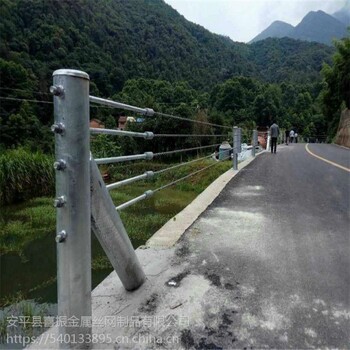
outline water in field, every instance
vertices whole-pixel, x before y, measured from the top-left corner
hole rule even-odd
[[[7,298],[10,302],[16,295],[20,298],[31,299],[35,299],[39,302],[57,303],[56,266],[56,245],[54,232],[41,239],[35,240],[29,243],[24,250],[22,257],[15,253],[4,254],[0,256],[0,267],[1,271],[0,282],[0,294],[2,305]],[[97,285],[112,271],[110,267],[105,269],[92,270],[92,285],[93,289]],[[104,256],[103,251],[94,235],[92,235],[92,252],[93,256]]]
[[[2,240],[9,245],[13,243],[19,252],[0,254],[0,308],[24,299],[32,299],[40,303],[57,303],[56,265],[55,218],[55,211],[52,207],[52,198],[37,198],[30,201],[15,205],[1,208],[0,219],[5,223],[9,222],[20,223],[21,227],[15,227],[15,234],[7,228],[7,236]],[[219,164],[212,172],[197,178],[196,182],[182,183],[176,188],[168,188],[145,201],[139,203],[120,213],[123,223],[135,249],[146,242],[150,237],[172,217],[182,210],[187,205],[218,176],[230,167],[232,163],[228,162]],[[104,253],[97,239],[92,233],[92,288],[96,287],[112,270]],[[123,191],[111,191],[111,195],[115,204],[120,204],[145,192],[150,187],[149,183],[141,183],[129,187],[125,186]],[[31,238],[36,229],[41,230],[37,233],[42,238],[28,242],[24,238]],[[165,178],[157,186],[167,183],[169,179]],[[184,176],[180,172],[177,177]],[[26,227],[25,222],[31,223]]]

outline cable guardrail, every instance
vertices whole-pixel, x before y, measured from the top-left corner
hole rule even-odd
[[[207,170],[226,159],[233,158],[233,169],[237,171],[238,155],[241,151],[241,129],[173,115],[159,112],[89,95],[89,75],[81,71],[62,69],[53,72],[53,85],[49,90],[54,96],[54,123],[52,130],[55,134],[56,207],[57,211],[56,237],[57,247],[58,314],[70,318],[75,317],[80,323],[83,317],[91,317],[91,241],[90,232],[94,232],[125,289],[131,291],[140,287],[147,280],[120,216],[118,212],[149,197],[167,188]],[[178,164],[173,164],[156,172],[151,171],[106,185],[98,167],[99,164],[121,163],[137,160],[150,160],[154,158],[181,153],[204,150],[215,147],[215,155],[219,154],[219,161],[213,160],[213,164],[204,163],[202,168],[194,171],[188,169],[189,174],[164,184],[166,178],[162,178],[156,183],[157,189],[148,190],[139,196],[117,206],[113,202],[109,191],[142,180],[146,180],[178,168],[201,161],[213,156],[212,154]],[[207,129],[201,135],[198,131],[193,134],[182,134],[180,126],[173,134],[149,131],[141,132],[122,130],[90,128],[90,110],[95,104],[103,107],[123,109],[150,117],[159,117],[179,120],[232,131],[232,147],[228,142],[208,144],[204,142],[202,146],[185,148],[188,143],[187,137],[227,137],[222,132],[220,136],[213,134]],[[169,149],[163,152],[142,152],[144,145],[136,142],[131,145],[134,154],[100,158],[94,159],[91,153],[90,134],[102,134],[114,136],[126,136],[148,140],[165,138],[184,138],[184,145],[180,146],[172,140],[162,143]],[[82,334],[91,334],[92,327],[62,327],[58,330],[62,336],[74,334],[76,338]]]
[[[173,114],[168,114],[160,112],[154,112],[154,115],[162,117],[165,117],[179,120],[186,121],[187,121],[204,125],[222,128],[224,129],[228,129],[232,130],[233,129],[227,126],[216,124],[213,123],[200,121],[184,117],[177,116],[171,115]]]
[[[216,147],[221,145],[221,143],[217,144],[215,144],[204,146],[195,147],[183,149],[180,149],[171,151],[167,151],[155,153],[154,152],[153,157],[158,157],[166,155],[170,155],[178,153],[190,152],[191,151],[204,149]]]
[[[214,135],[216,134],[154,134],[154,137],[228,137],[228,135],[226,134]]]
[[[197,174],[206,170],[216,165],[222,161],[230,158],[230,156],[229,156],[219,162],[216,162],[196,171],[191,173],[187,175],[162,186],[159,187],[154,190],[148,190],[143,194],[116,207],[116,210],[120,211],[127,208],[128,207],[141,201],[147,199],[151,197],[156,193],[167,188],[172,186],[178,183],[196,175]]]
[[[102,158],[95,159],[96,164],[102,164],[117,163],[129,161],[138,160],[149,160],[153,159],[154,155],[153,152],[146,152],[142,154],[131,155],[114,157]]]
[[[221,128],[228,129],[232,130],[230,127],[213,123],[201,121],[189,118],[177,116],[160,112],[156,112],[150,108],[142,108],[126,104],[119,102],[90,95],[89,98],[90,102],[114,108],[122,109],[127,110],[147,116],[153,116],[155,115],[161,117],[165,117],[178,120],[184,121],[188,121],[194,123]]]
[[[123,136],[136,137],[143,138],[149,140],[154,138],[156,136],[151,132],[147,131],[142,133],[130,131],[120,130],[114,129],[94,128],[90,128],[91,135],[92,134],[104,134],[118,136]]]
[[[134,182],[142,180],[147,180],[153,178],[154,176],[162,174],[169,171],[201,161],[213,157],[214,153],[211,153],[211,154],[204,157],[199,158],[186,162],[181,163],[167,168],[156,171],[147,171],[143,174],[139,175],[126,179],[110,184],[106,185],[107,190],[112,190],[123,186],[128,185]]]
[[[118,136],[124,136],[137,137],[147,139],[152,139],[158,137],[218,137],[216,138],[223,137],[228,137],[228,134],[221,134],[217,135],[213,134],[155,134],[152,132],[148,131],[140,133],[138,132],[128,131],[116,129],[94,128],[90,128],[91,135],[92,134],[104,134]]]
[[[229,156],[219,162],[216,162],[212,164],[194,172],[190,174],[178,179],[173,181],[154,190],[152,191],[155,193],[165,189],[189,178],[197,174],[214,166],[220,163],[221,161],[226,160],[230,158],[230,156]]]
[[[150,152],[146,152],[142,154],[132,155],[114,157],[102,158],[95,159],[96,164],[103,164],[116,163],[129,161],[136,160],[150,160],[156,157],[175,154],[180,153],[190,152],[191,151],[204,149],[216,147],[221,145],[220,143],[218,144],[214,144],[206,146],[194,147],[185,149],[181,149],[170,151],[160,152],[156,153]]]
[[[126,179],[110,184],[106,185],[107,190],[112,190],[132,183],[138,181],[143,180],[147,180],[154,177],[154,176],[162,174],[169,171],[201,161],[207,159],[212,158],[215,154],[216,153],[211,153],[211,154],[204,157],[199,158],[186,162],[181,163],[167,168],[156,171],[147,171],[143,174],[135,176],[131,178]],[[232,147],[231,149],[228,150],[232,150]]]
[[[4,100],[16,102],[25,102],[41,104],[54,104],[53,102],[49,101],[33,99],[20,98],[16,97],[6,96],[0,96],[0,100]],[[38,92],[34,92],[25,90],[17,89],[12,89],[10,90],[19,91],[23,91],[23,92],[39,94],[43,94],[45,93]],[[91,108],[109,108],[111,109],[112,107],[100,105],[92,105]],[[52,95],[51,93],[47,93],[47,95]]]
[[[89,96],[90,103],[94,103],[114,108],[122,109],[127,110],[141,114],[147,116],[152,116],[155,114],[154,113],[153,109],[147,108],[141,108],[126,104],[107,99],[97,97],[93,96]]]
[[[1,101],[2,100],[15,101],[17,102],[20,101],[34,103],[50,104],[54,104],[52,103],[54,102],[41,100],[29,99],[20,98],[8,97],[4,97],[0,96]]]
[[[210,155],[200,158],[186,162],[175,165],[164,169],[159,170],[154,172],[155,175],[161,174],[168,171],[173,170],[177,168],[179,168],[183,166],[197,162],[203,160],[213,157],[213,153],[210,154]]]
[[[36,91],[28,90],[13,88],[4,87],[0,87],[0,90],[14,91],[18,92],[22,92],[30,94],[36,94],[52,96],[51,93],[47,92]]]
[[[108,190],[112,190],[132,183],[137,181],[151,179],[149,178],[153,178],[156,173],[152,171],[148,171],[144,173],[145,174],[135,176],[130,178],[126,179],[110,184],[106,185],[106,187]]]

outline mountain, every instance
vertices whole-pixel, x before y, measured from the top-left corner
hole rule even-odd
[[[0,146],[12,147],[19,143],[34,148],[36,140],[40,140],[40,149],[51,151],[52,137],[48,127],[52,122],[52,95],[48,93],[53,71],[60,68],[68,68],[86,71],[90,76],[90,94],[97,96],[112,97],[133,87],[126,103],[136,104],[137,99],[145,105],[153,105],[155,93],[148,94],[148,82],[152,81],[162,103],[172,105],[174,101],[193,101],[197,99],[196,94],[205,101],[219,84],[236,77],[257,81],[253,84],[264,87],[269,83],[285,83],[289,85],[321,86],[320,70],[323,62],[330,63],[334,48],[325,45],[298,41],[287,38],[262,40],[250,45],[234,42],[226,37],[214,34],[202,27],[188,21],[162,0],[4,0],[0,0],[1,19],[0,24]],[[107,122],[110,111],[102,108],[93,108],[90,115]],[[245,100],[238,89],[235,99]],[[188,107],[180,112],[188,116]]]
[[[303,19],[295,28],[291,34],[292,38],[301,40],[318,42],[326,44],[331,44],[333,39],[338,38],[338,39],[342,38],[346,36],[347,32],[346,26],[335,18],[328,14],[322,11],[310,11]]]
[[[263,31],[257,36],[252,40],[249,42],[251,43],[266,39],[267,38],[271,37],[276,38],[288,37],[291,32],[293,31],[294,27],[291,25],[285,22],[281,21],[274,21],[270,26]]]
[[[273,23],[266,29],[254,38],[251,42],[256,42],[268,37],[277,37],[277,38],[285,36],[298,40],[323,43],[327,45],[331,45],[333,39],[341,39],[347,35],[346,21],[350,26],[349,21],[350,14],[349,11],[345,8],[337,12],[332,16],[322,11],[312,11],[308,13],[296,27],[294,27],[284,22],[277,21]]]
[[[346,26],[350,26],[350,2],[349,4],[345,6],[341,9],[333,14],[332,16],[341,22]]]
[[[250,44],[250,59],[254,62],[262,80],[273,83],[286,82],[290,82],[304,84],[307,82],[316,82],[320,80],[320,71],[324,62],[331,63],[331,56],[334,49],[321,43],[296,40],[289,38],[267,38],[267,39]]]

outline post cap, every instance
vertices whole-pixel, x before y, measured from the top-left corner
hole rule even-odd
[[[60,69],[53,72],[53,76],[63,75],[77,77],[82,78],[87,80],[91,80],[89,78],[89,75],[85,72],[77,70],[69,69]]]

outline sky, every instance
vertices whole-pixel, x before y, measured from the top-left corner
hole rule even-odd
[[[280,20],[291,24],[294,26],[298,24],[306,14],[310,11],[322,10],[327,13],[332,14],[346,5],[350,7],[350,0],[164,0],[188,20],[201,25],[212,32],[228,36],[235,41],[248,42],[265,29],[275,20]]]

